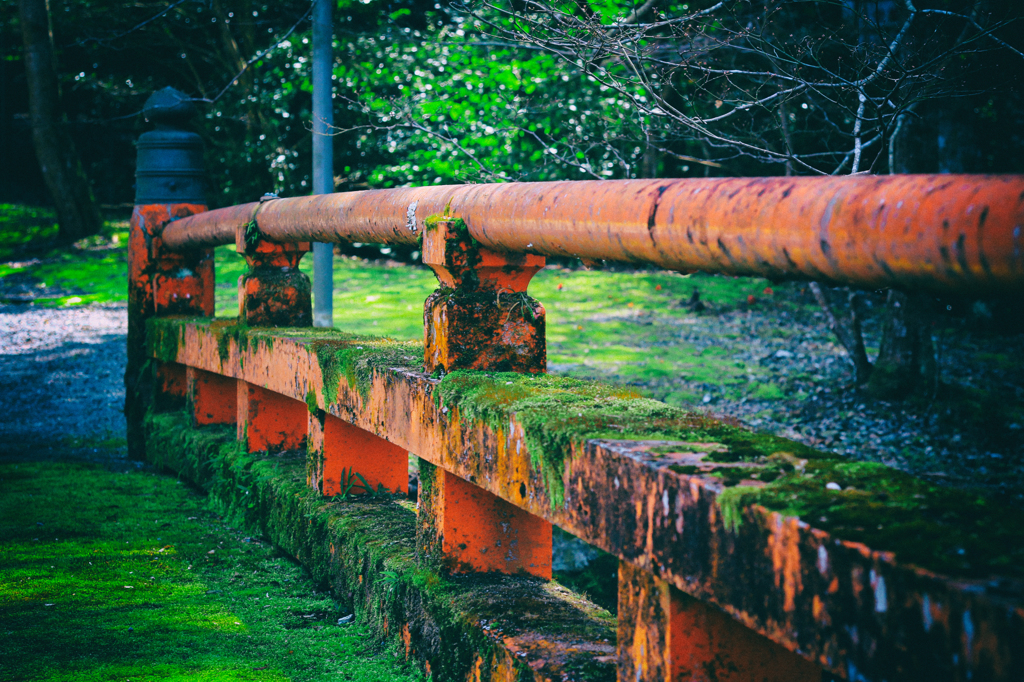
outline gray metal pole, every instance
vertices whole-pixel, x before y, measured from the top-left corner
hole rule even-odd
[[[327,194],[333,192],[333,137],[329,134],[333,121],[332,82],[333,55],[332,50],[332,5],[337,0],[313,0],[314,6],[312,15],[313,105],[313,194]],[[314,309],[313,320],[316,327],[333,327],[333,245],[324,243],[313,243],[314,269],[313,287]]]

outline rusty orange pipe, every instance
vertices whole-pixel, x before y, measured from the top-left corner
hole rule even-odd
[[[445,186],[377,190],[276,200],[261,206],[257,218],[261,234],[277,241],[352,241],[395,244],[415,244],[428,216],[441,213],[450,202],[451,212],[465,221],[473,237],[492,250],[652,264],[671,270],[817,279],[869,288],[898,286],[984,293],[1006,293],[1024,291],[1024,176],[900,175],[886,176],[588,181]],[[211,234],[222,243],[231,242],[239,219],[249,222],[255,203],[188,217],[166,227],[163,240],[172,249],[211,244]]]

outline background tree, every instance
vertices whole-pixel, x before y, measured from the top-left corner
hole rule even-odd
[[[98,232],[101,225],[99,214],[94,203],[90,187],[72,138],[68,131],[64,114],[62,110],[56,63],[53,47],[49,12],[46,0],[19,0],[20,18],[24,44],[24,58],[32,134],[32,138],[42,174],[56,209],[60,241],[71,242]]]
[[[600,2],[557,4],[543,0],[485,1],[463,7],[497,39],[535,48],[556,57],[566,71],[576,69],[619,98],[636,134],[636,149],[644,148],[643,163],[628,174],[672,173],[680,162],[701,162],[707,175],[718,169],[730,175],[943,172],[1009,170],[1020,165],[995,153],[979,154],[978,119],[1020,120],[1020,106],[995,105],[992,94],[1007,88],[1019,93],[1024,53],[1009,42],[1020,25],[1021,9],[1013,4],[976,0],[923,2],[880,0],[825,0],[811,3],[738,0],[646,3],[634,7]],[[934,388],[936,366],[930,330],[930,299],[889,291],[880,352],[874,367],[868,360],[860,330],[857,292],[848,295],[847,313],[839,309],[827,288],[813,287],[840,340],[854,361],[858,382],[880,397],[897,397],[921,388]]]

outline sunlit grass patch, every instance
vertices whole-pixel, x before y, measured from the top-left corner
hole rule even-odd
[[[126,220],[107,220],[100,233],[69,246],[56,246],[57,229],[53,210],[6,204],[0,206],[0,287],[14,294],[16,300],[32,300],[37,304],[51,306],[67,306],[125,301],[127,297],[127,272],[126,251],[128,224]]]
[[[58,232],[55,213],[52,209],[15,204],[0,204],[0,260],[6,260],[12,255],[32,244],[49,243],[56,239]]]

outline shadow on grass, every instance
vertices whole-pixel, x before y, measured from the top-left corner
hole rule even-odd
[[[44,463],[0,463],[0,678],[7,680],[121,680],[125,679],[310,680],[322,679],[399,680],[420,678],[405,663],[375,646],[361,625],[340,626],[335,623],[347,613],[314,585],[302,569],[267,545],[224,525],[205,505],[202,497],[172,478],[147,471],[116,473],[94,466],[66,462]]]

